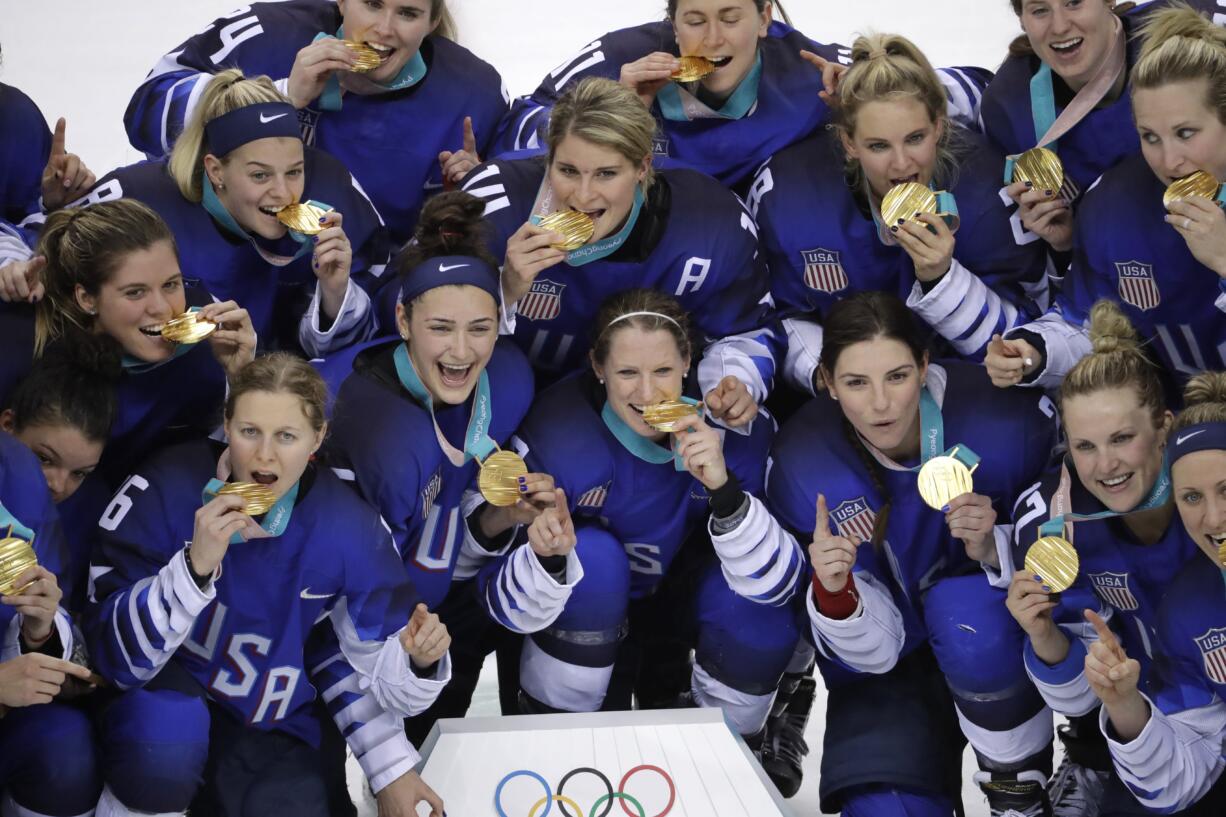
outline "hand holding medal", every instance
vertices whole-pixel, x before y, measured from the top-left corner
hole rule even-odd
[[[221,564],[234,536],[243,534],[259,527],[247,510],[258,510],[262,503],[254,504],[243,492],[246,483],[228,483],[229,488],[218,492],[216,496],[196,511],[190,550],[190,564],[196,575],[211,576]]]
[[[1060,536],[1049,535],[1042,536],[1031,545],[1024,558],[1024,570],[1034,575],[1036,581],[1042,582],[1045,588],[1049,588],[1049,599],[1053,602],[1058,602],[1060,594],[1072,586],[1079,572],[1079,557],[1071,542]]]
[[[1222,208],[1223,186],[1214,178],[1200,170],[1173,182],[1165,192],[1163,201],[1168,213],[1164,218],[1182,237],[1196,260],[1226,280],[1226,215]]]
[[[502,285],[504,304],[518,303],[530,290],[533,283],[541,272],[566,260],[566,252],[556,246],[567,241],[567,236],[541,225],[526,222],[507,240],[502,279]]]
[[[1075,196],[1070,184],[1066,180],[1062,164],[1054,151],[1040,146],[1025,152],[1016,158],[1006,192],[1019,207],[1019,216],[1025,229],[1041,237],[1055,250],[1065,252],[1071,249],[1073,226],[1071,203]]]
[[[673,74],[681,69],[681,60],[674,55],[664,52],[655,52],[622,66],[619,78],[620,83],[634,91],[647,108],[651,108],[659,91],[673,79]]]
[[[720,434],[706,423],[697,412],[698,407],[690,407],[691,411],[680,419],[668,423],[676,437],[676,456],[680,458],[687,471],[703,484],[708,492],[716,491],[728,482],[727,466],[722,450],[722,439]],[[654,407],[646,407],[643,418],[654,427],[660,427],[648,419],[649,413]]]
[[[345,41],[332,37],[324,37],[304,47],[297,53],[286,84],[287,94],[295,108],[300,110],[305,108],[322,94],[329,78],[336,72],[356,71],[368,61],[369,57]]]
[[[214,328],[206,334],[214,356],[226,372],[228,379],[232,377],[255,358],[257,339],[253,324],[248,312],[232,300],[218,303],[210,303],[194,313],[197,317],[195,325],[184,325],[183,330],[198,333],[210,325]],[[196,341],[176,341],[183,343]]]
[[[9,586],[0,588],[0,602],[15,609],[22,616],[21,634],[28,647],[36,648],[46,642],[54,630],[56,613],[63,595],[55,575],[44,567],[35,563],[15,577]],[[5,546],[0,541],[0,549]]]
[[[826,591],[830,593],[840,593],[847,585],[849,576],[856,562],[858,547],[864,542],[863,538],[855,541],[832,531],[826,499],[822,493],[817,496],[815,525],[812,540],[809,546],[809,557],[816,577]]]

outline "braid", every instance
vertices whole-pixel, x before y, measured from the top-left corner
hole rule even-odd
[[[883,500],[883,505],[875,520],[871,541],[875,552],[881,553],[881,545],[884,540],[892,503],[892,496],[882,476],[879,463],[873,458],[850,422],[844,417],[842,423],[842,428],[845,438],[858,455],[869,474],[873,487]]]

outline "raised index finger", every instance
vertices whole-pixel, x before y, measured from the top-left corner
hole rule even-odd
[[[833,533],[830,527],[829,516],[826,499],[824,494],[819,493],[817,498],[816,515],[814,534],[815,538],[820,537],[825,538],[830,537]]]
[[[477,155],[477,145],[471,117],[465,117],[464,124],[463,150],[475,156]]]
[[[66,151],[65,146],[66,142],[65,138],[66,124],[65,118],[61,117],[57,121],[52,140],[51,149],[51,156],[63,155]]]
[[[1104,645],[1113,650],[1118,649],[1118,640],[1107,624],[1099,614],[1087,608],[1084,612],[1084,616],[1087,621],[1092,624],[1100,640]]]

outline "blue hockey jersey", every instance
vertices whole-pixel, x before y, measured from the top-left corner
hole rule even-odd
[[[231,234],[200,204],[184,199],[168,171],[166,160],[141,162],[114,170],[74,207],[129,197],[149,205],[168,223],[176,242],[180,264],[186,283],[203,285],[217,300],[233,300],[249,312],[262,347],[297,349],[300,341],[311,356],[327,353],[373,336],[375,327],[368,294],[360,315],[348,322],[339,320],[325,331],[319,323],[317,303],[311,304],[317,285],[310,252],[281,267],[266,260],[248,240]],[[389,252],[386,231],[376,211],[340,161],[321,151],[306,147],[302,201],[315,200],[325,203],[343,215],[345,232],[352,246],[351,281],[365,293],[375,291],[381,283]],[[299,252],[299,245],[288,236],[274,243],[255,238],[266,251],[289,259]],[[300,327],[305,314],[310,331]]]
[[[567,495],[569,509],[577,524],[585,519],[607,530],[623,544],[630,561],[630,598],[649,596],[663,578],[689,535],[703,526],[710,513],[708,495],[702,484],[685,470],[677,471],[673,462],[649,463],[625,447],[601,418],[606,393],[590,373],[561,381],[540,394],[516,436],[530,471],[550,474]],[[746,492],[761,496],[765,477],[766,460],[774,434],[774,420],[766,414],[763,422],[754,422],[751,434],[724,434],[724,456],[730,473],[735,474]]]
[[[592,323],[601,303],[611,295],[635,287],[653,288],[674,296],[689,313],[708,343],[720,341],[706,351],[705,359],[719,359],[722,372],[735,374],[762,399],[774,374],[773,335],[766,327],[770,320],[765,269],[757,253],[757,226],[738,198],[710,178],[688,169],[659,171],[635,226],[624,245],[608,257],[577,267],[563,263],[540,272],[528,294],[518,302],[514,341],[524,350],[541,379],[548,381],[586,366]],[[547,170],[541,158],[493,161],[471,171],[463,188],[486,201],[485,214],[493,232],[489,245],[495,258],[505,258],[506,242],[528,219]]]
[[[443,187],[438,153],[460,149],[464,118],[471,115],[481,157],[489,155],[507,104],[499,72],[464,48],[441,37],[428,36],[420,52],[429,70],[423,80],[408,89],[377,95],[344,94],[342,110],[323,110],[318,100],[299,112],[305,142],[331,153],[352,171],[387,223],[397,246],[409,240],[425,198]],[[131,144],[152,157],[166,156],[191,113],[203,87],[214,73],[237,66],[248,76],[267,75],[276,81],[288,78],[297,53],[320,34],[335,35],[343,23],[336,3],[324,0],[252,3],[220,18],[164,56],[133,95],[124,117]]]
[[[1132,117],[1130,91],[1127,85],[1113,102],[1098,106],[1059,140],[1056,149],[1067,176],[1079,192],[1084,192],[1107,170],[1125,158],[1140,151],[1140,144]],[[1019,154],[1035,146],[1042,133],[1037,133],[1032,113],[1030,83],[1042,62],[1032,54],[1007,58],[983,94],[981,112],[983,129],[987,136],[1008,155]],[[1126,63],[1129,69],[1138,61],[1143,41],[1134,37],[1150,12],[1169,5],[1168,0],[1156,0],[1129,11],[1121,17],[1128,41]],[[1058,115],[1073,98],[1072,92],[1053,71],[1052,80]],[[1226,7],[1220,0],[1191,0],[1190,4],[1202,12],[1223,12]]]
[[[925,505],[916,488],[916,474],[876,466],[889,497],[878,491],[861,455],[849,441],[843,413],[837,403],[824,394],[808,403],[783,426],[774,444],[766,498],[774,517],[801,542],[811,542],[818,493],[824,494],[831,519],[841,536],[866,542],[858,548],[856,571],[865,571],[892,592],[906,631],[903,656],[926,639],[922,608],[924,592],[942,578],[980,570],[966,555],[964,544],[951,535],[943,514]],[[974,477],[974,492],[991,498],[999,521],[1007,518],[1011,500],[1044,469],[1056,436],[1055,407],[1048,398],[1028,391],[994,389],[981,367],[953,361],[928,367],[928,388],[942,409],[945,446],[965,445],[982,458]],[[867,543],[887,498],[890,502],[888,522],[879,551]],[[845,669],[823,665],[829,683],[848,679]]]
[[[365,345],[359,350],[327,362],[320,368],[336,396],[327,455],[330,464],[352,474],[360,491],[390,525],[394,540],[412,582],[428,606],[434,609],[448,594],[464,537],[470,536],[465,519],[472,507],[462,507],[466,491],[474,488],[478,466],[470,459],[457,469],[444,455],[437,442],[429,411],[415,401],[401,384],[394,368],[393,351],[401,341],[384,339]],[[502,447],[525,416],[533,395],[533,375],[522,354],[506,338],[499,341],[487,368],[490,386],[492,419],[488,434]],[[472,396],[463,406],[436,406],[438,425],[453,444],[462,442],[474,401]]]
[[[182,553],[190,539],[204,484],[214,475],[220,446],[205,440],[164,450],[140,467],[120,488],[99,523],[103,538],[91,566],[91,604],[87,618],[91,654],[99,672],[122,689],[146,684],[168,661],[175,661],[203,686],[214,701],[254,728],[282,730],[317,745],[319,724],[310,707],[317,693],[306,677],[305,645],[313,625],[328,618],[347,660],[367,679],[384,708],[393,709],[412,684],[432,683],[412,676],[396,634],[407,623],[419,596],[402,571],[388,531],[378,514],[329,471],[311,466],[300,480],[289,523],[281,535],[233,544],[224,558],[222,573],[202,589],[195,584]]]
[[[818,318],[838,300],[856,291],[878,290],[896,293],[964,356],[980,359],[990,337],[1038,315],[1047,304],[1046,258],[1036,237],[1022,228],[1015,204],[1003,194],[1001,179],[1004,158],[980,136],[959,129],[959,165],[952,180],[935,180],[939,188],[951,184],[961,221],[950,271],[926,294],[915,277],[913,262],[901,245],[887,246],[881,240],[867,202],[848,187],[841,148],[835,133],[822,133],[780,152],[761,168],[752,186],[748,203],[759,224],[761,246],[770,270],[772,296],[782,316],[814,314]]]
[[[51,149],[52,135],[42,113],[31,99],[17,88],[0,83],[0,218],[16,223],[40,209],[42,173],[47,163]]]

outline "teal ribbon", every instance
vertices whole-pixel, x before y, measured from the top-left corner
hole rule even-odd
[[[29,542],[33,542],[35,534],[32,530],[24,525],[12,515],[12,513],[0,502],[0,529],[2,529],[5,536],[11,528],[12,533]]]
[[[310,252],[313,247],[313,237],[291,229],[288,234],[299,246],[297,252],[290,258],[275,255],[258,244],[256,238],[242,228],[219,200],[206,173],[203,178],[202,205],[214,220],[227,232],[237,239],[248,241],[264,259],[277,266],[285,266]],[[326,211],[334,209],[329,205],[316,200],[306,202]]]
[[[492,405],[488,374],[484,369],[480,374],[472,410],[465,436],[463,451],[458,453],[446,439],[438,425],[431,396],[415,370],[404,344],[399,344],[394,353],[394,361],[398,377],[402,385],[414,399],[427,408],[433,421],[439,444],[457,468],[470,458],[482,462],[499,447],[489,435],[488,430],[492,422]]]
[[[280,536],[285,531],[290,521],[299,490],[299,482],[295,482],[293,486],[281,497],[277,501],[263,517],[259,526],[272,537]],[[208,482],[202,492],[202,504],[206,504],[218,495],[218,491],[227,483],[215,477]],[[245,541],[241,535],[237,533],[230,538],[230,545],[240,544]]]
[[[914,473],[918,473],[929,460],[939,456],[949,456],[964,464],[969,469],[973,469],[980,461],[980,457],[965,445],[959,444],[946,449],[941,409],[927,387],[921,389],[919,406],[921,431],[920,452],[920,464],[909,468],[891,460],[870,444],[865,446],[879,462],[895,470]]]
[[[652,464],[664,464],[673,461],[675,470],[680,472],[686,470],[681,458],[675,451],[663,448],[651,440],[637,433],[626,424],[606,401],[602,409],[601,418],[606,426],[624,448],[639,459]],[[682,402],[697,406],[698,401],[685,397],[680,397]],[[700,409],[699,416],[703,416]]]
[[[1165,505],[1170,501],[1172,493],[1169,465],[1164,457],[1162,469],[1149,494],[1140,504],[1128,511],[1120,512],[1108,510],[1091,514],[1064,514],[1056,516],[1041,525],[1039,531],[1040,536],[1063,536],[1066,522],[1087,521],[1115,517],[1152,509]]]
[[[636,185],[633,206],[622,229],[616,234],[568,252],[565,260],[568,265],[575,267],[582,266],[609,256],[623,245],[633,230],[639,217],[645,202],[645,197],[641,185]],[[534,215],[530,218],[533,224],[539,224],[544,216]]]
[[[122,356],[121,363],[122,369],[129,374],[142,374],[160,367],[190,352],[199,342],[177,344],[171,356],[163,360],[155,362],[147,362],[126,353]],[[201,311],[201,307],[191,307],[187,311],[193,313]]]
[[[1054,140],[1046,145],[1038,145],[1037,142],[1047,134],[1057,118],[1054,88],[1051,67],[1042,61],[1039,70],[1035,73],[1030,82],[1031,110],[1037,147],[1046,147],[1054,151],[1058,149],[1058,140]],[[1007,156],[1004,171],[1004,181],[1006,185],[1012,184],[1015,164],[1019,154]]]
[[[414,86],[424,79],[429,70],[419,49],[394,78],[386,83],[372,83],[391,92]],[[328,79],[319,99],[321,109],[327,111],[342,111],[343,103],[339,75],[335,71]],[[332,37],[341,40],[345,39],[344,27],[340,26],[335,36],[321,33],[314,38],[313,42]]]
[[[750,71],[725,102],[718,110],[706,109],[710,111],[710,118],[736,120],[744,118],[757,102],[762,72],[762,60],[760,50]],[[687,114],[679,86],[670,82],[656,94],[661,113],[666,120],[679,122],[690,121],[691,117]]]
[[[937,213],[951,230],[956,232],[960,224],[960,216],[957,203],[953,194],[947,191],[936,190],[934,182],[930,181],[927,187],[934,192],[937,202]],[[890,246],[886,239],[890,227],[896,225],[885,225],[881,219],[878,207],[869,207],[877,230],[878,236],[882,243]],[[929,231],[935,233],[934,229],[929,225]]]

